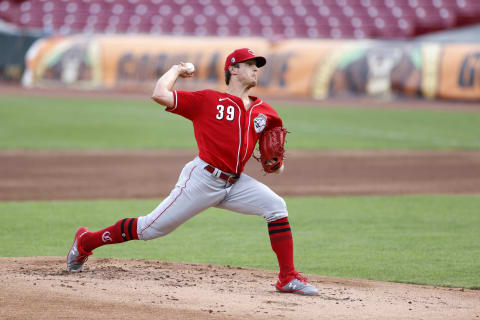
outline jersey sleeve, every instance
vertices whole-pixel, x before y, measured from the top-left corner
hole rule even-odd
[[[278,114],[275,109],[274,109],[269,105],[265,103],[264,103],[266,108],[265,113],[267,116],[267,121],[266,128],[281,127],[283,127],[283,122],[279,115]]]
[[[279,127],[283,127],[283,123],[282,119],[277,115],[279,114],[271,114],[270,116],[269,114],[269,119],[267,122],[267,126],[268,128]]]
[[[173,91],[174,99],[174,104],[171,108],[166,108],[166,111],[174,113],[182,116],[190,120],[192,120],[200,113],[200,109],[202,105],[202,97],[203,95],[201,91],[192,92],[186,91],[177,91]]]

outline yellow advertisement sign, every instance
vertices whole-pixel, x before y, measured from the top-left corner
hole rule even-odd
[[[102,36],[97,38],[102,56],[101,60],[104,84],[108,87],[125,87],[145,86],[145,82],[150,85],[173,65],[182,62],[192,62],[196,68],[196,74],[192,82],[179,79],[179,86],[185,89],[202,89],[207,88],[218,89],[223,86],[224,72],[223,67],[226,56],[235,49],[249,47],[258,55],[266,55],[269,46],[268,42],[260,38],[252,38],[190,37],[175,37],[137,36]]]
[[[329,40],[309,40],[293,39],[281,42],[271,47],[267,56],[267,65],[262,69],[260,74],[259,85],[256,91],[263,95],[270,95],[286,97],[310,97],[315,85],[316,67],[324,61],[333,48],[343,43],[343,41]]]
[[[315,67],[329,50],[339,44],[339,41],[293,40],[281,42],[273,46],[266,40],[259,38],[221,38],[215,37],[209,38],[132,36],[131,38],[109,36],[98,38],[100,50],[103,54],[102,58],[103,82],[107,87],[126,88],[143,87],[146,83],[150,85],[172,65],[184,61],[192,62],[196,67],[195,77],[187,80],[179,79],[176,87],[186,90],[196,90],[208,88],[221,90],[225,88],[223,67],[226,56],[234,50],[239,48],[246,47],[253,49],[256,54],[265,56],[267,60],[266,66],[262,68],[259,77],[258,84],[253,93],[258,95],[291,96],[309,96],[313,85],[312,81],[315,73]]]
[[[134,91],[148,91],[153,89],[156,80],[173,65],[182,62],[192,62],[196,68],[196,75],[190,79],[177,79],[176,88],[183,90],[215,89],[224,91],[224,64],[226,56],[235,49],[247,47],[253,50],[256,54],[265,56],[268,62],[259,73],[258,85],[252,93],[260,96],[325,98],[360,95],[387,98],[402,96],[436,98],[480,100],[480,45],[431,43],[394,41],[357,41],[290,39],[274,43],[261,38],[184,37],[143,35],[77,35],[68,37],[42,39],[34,44],[27,55],[27,69],[22,83],[33,86],[67,86],[75,88],[100,89],[104,88]]]
[[[476,100],[480,100],[480,45],[476,44],[449,44],[444,46],[442,60],[440,66],[440,84],[439,97],[449,99]]]

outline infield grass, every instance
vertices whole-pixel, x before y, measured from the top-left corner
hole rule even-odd
[[[0,100],[0,149],[126,149],[130,148],[145,149],[196,149],[191,122],[179,116],[165,112],[163,107],[151,101],[147,94],[145,100],[135,99],[79,98],[51,97],[23,97],[3,95]],[[288,149],[464,149],[469,150],[480,149],[480,112],[468,111],[385,109],[306,107],[296,107],[286,104],[281,104],[277,110],[284,120],[286,128],[292,133],[287,136]]]
[[[294,237],[296,265],[300,271],[309,274],[457,287],[480,288],[480,248],[478,242],[480,219],[480,196],[457,195],[439,196],[417,195],[415,196],[302,198],[286,198]],[[95,257],[139,258],[214,264],[270,269],[277,269],[276,258],[271,250],[265,222],[261,218],[243,215],[217,209],[210,209],[195,217],[165,237],[149,241],[132,241],[128,243],[101,247],[95,251]],[[7,257],[30,256],[64,256],[71,245],[75,229],[82,224],[96,231],[122,218],[143,215],[151,211],[160,202],[155,200],[105,200],[99,201],[9,202],[0,202],[0,218],[4,227],[0,235],[0,256]]]

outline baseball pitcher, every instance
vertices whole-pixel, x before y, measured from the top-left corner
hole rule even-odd
[[[234,50],[226,59],[224,68],[227,87],[225,92],[206,90],[192,92],[172,90],[178,77],[187,78],[194,76],[191,64],[181,63],[173,66],[157,80],[152,97],[154,101],[166,107],[166,111],[180,115],[193,122],[194,132],[199,152],[197,157],[185,165],[175,186],[168,197],[149,214],[135,218],[121,219],[113,225],[96,232],[90,232],[86,227],[81,227],[76,231],[73,244],[67,255],[67,269],[71,272],[81,272],[84,264],[95,248],[108,244],[122,243],[131,240],[150,240],[167,235],[189,219],[210,207],[227,209],[235,212],[263,217],[267,222],[271,246],[277,257],[280,271],[275,287],[278,291],[308,295],[314,295],[319,292],[294,268],[292,235],[285,201],[268,187],[243,172],[246,162],[251,158],[258,141],[261,155],[259,159],[266,173],[282,172],[283,168],[283,146],[287,132],[283,127],[282,120],[271,106],[259,98],[249,95],[250,89],[256,86],[259,69],[266,64],[266,58],[256,55],[248,48]]]

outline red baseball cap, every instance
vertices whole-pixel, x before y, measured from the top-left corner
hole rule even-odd
[[[247,48],[242,48],[234,51],[226,58],[224,70],[226,71],[231,66],[235,64],[249,60],[255,59],[256,61],[256,66],[259,67],[263,67],[266,63],[266,59],[262,56],[256,56],[252,50]]]

